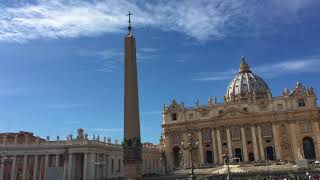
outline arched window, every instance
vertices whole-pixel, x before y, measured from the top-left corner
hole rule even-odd
[[[304,158],[307,159],[316,159],[316,157],[314,143],[313,139],[310,137],[305,137],[304,139],[303,137],[303,142]]]
[[[305,121],[304,123],[303,130],[304,133],[310,133],[310,122],[309,121]]]
[[[211,131],[208,127],[207,129],[202,130],[202,135],[204,143],[205,142],[211,142]]]
[[[231,132],[232,140],[239,140],[240,138],[240,128],[238,127],[233,127],[232,129],[231,127]]]

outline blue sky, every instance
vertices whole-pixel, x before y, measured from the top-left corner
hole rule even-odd
[[[122,139],[123,131],[123,39],[126,33],[128,9],[133,12],[133,33],[137,40],[141,129],[143,141],[157,143],[160,137],[162,117],[161,113],[163,104],[169,104],[174,97],[178,102],[184,102],[186,106],[193,106],[198,98],[201,104],[206,104],[209,97],[217,96],[221,103],[227,86],[238,69],[240,56],[244,55],[255,73],[259,74],[268,84],[274,96],[280,95],[283,88],[294,88],[296,81],[300,81],[307,87],[313,86],[318,94],[320,90],[319,78],[320,58],[320,30],[319,15],[320,2],[316,0],[271,0],[267,1],[249,0],[210,0],[159,1],[99,0],[86,1],[74,0],[21,0],[0,0],[0,131],[31,131],[42,137],[49,135],[54,139],[58,135],[63,138],[70,133],[75,134],[77,128],[82,127],[91,137],[94,133],[109,137]]]

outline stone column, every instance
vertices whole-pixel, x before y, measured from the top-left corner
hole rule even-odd
[[[34,158],[34,162],[33,166],[34,164],[33,169],[33,180],[37,180],[38,178],[38,170],[39,164],[38,155],[35,155]]]
[[[96,177],[97,179],[101,179],[101,166],[97,165],[96,166]],[[98,152],[96,155],[96,161],[94,162],[99,162],[100,160],[100,155]]]
[[[60,157],[59,159],[59,154],[56,154],[55,165],[55,167],[59,167],[59,166],[60,162],[59,164]]]
[[[111,155],[109,154],[107,158],[108,160],[108,178],[111,178],[112,177],[111,164]]]
[[[46,154],[45,157],[44,170],[44,178],[45,180],[47,176],[47,172],[49,165],[49,154]]]
[[[317,153],[318,152],[316,157],[317,157],[318,160],[320,157],[320,135],[319,124],[318,120],[314,120],[313,125],[314,130],[313,132],[315,139],[315,148],[317,149]]]
[[[218,154],[218,159],[220,164],[224,163],[223,162],[222,152],[221,137],[220,130],[218,129],[216,130],[217,136],[217,140]]]
[[[89,170],[90,172],[90,176],[89,180],[94,179],[92,180],[96,179],[96,167],[95,163],[96,159],[96,154],[94,153],[90,153],[88,157],[89,157],[89,164],[90,170]]]
[[[254,160],[256,161],[260,160],[259,157],[259,153],[257,143],[256,133],[255,130],[255,126],[251,126],[252,141],[253,145],[254,155]]]
[[[4,180],[4,169],[5,165],[4,167],[5,160],[4,162],[5,156],[1,156],[0,172],[0,180]]]
[[[190,156],[188,150],[183,149],[183,146],[182,149],[181,149],[183,153],[182,155],[183,157],[184,168],[189,168],[190,166]],[[188,138],[187,133],[183,133],[183,140],[185,144],[186,146],[188,142]]]
[[[216,141],[216,137],[214,128],[211,129],[212,144],[213,149],[211,150],[213,150],[214,162],[216,165],[218,162],[218,158]]]
[[[72,176],[73,178],[72,174],[73,160],[73,158],[72,153],[69,153],[68,164],[68,180],[72,180]]]
[[[200,162],[200,166],[204,164],[204,159],[203,146],[202,137],[201,128],[198,132],[199,144],[199,152]]]
[[[298,158],[297,156],[298,148],[296,134],[295,129],[295,125],[292,121],[289,126],[290,126],[290,130],[291,142],[292,148],[293,160],[297,160]]]
[[[63,180],[68,180],[68,175],[67,171],[68,163],[67,165],[68,160],[67,162],[67,156],[66,158],[64,153],[63,164]]]
[[[245,131],[244,127],[241,127],[241,133],[242,147],[243,155],[243,159],[245,162],[248,161],[248,157],[247,144],[245,133]]]
[[[230,156],[233,156],[232,145],[231,135],[230,130],[229,128],[226,129],[227,137],[227,142],[228,152]]]
[[[260,156],[261,160],[265,160],[265,156],[263,142],[261,130],[260,126],[257,127],[258,133],[258,138],[259,146]]]
[[[282,159],[281,154],[281,149],[279,141],[279,135],[277,130],[278,128],[278,124],[273,123],[272,125],[273,135],[274,145],[276,157],[277,160],[281,160]]]
[[[103,154],[103,160],[104,164],[103,162],[102,172],[103,171],[102,175],[103,177],[101,178],[105,179],[106,177],[107,172],[106,171],[107,164],[106,163],[107,161],[106,156],[107,155]]]
[[[88,180],[88,153],[84,153],[83,157],[84,155],[83,168],[83,180]]]
[[[22,180],[27,180],[28,165],[28,160],[27,162],[28,158],[28,155],[24,155],[23,162],[23,167]]]
[[[11,175],[10,179],[12,180],[16,180],[16,166],[17,156],[15,155],[14,154],[11,168]]]

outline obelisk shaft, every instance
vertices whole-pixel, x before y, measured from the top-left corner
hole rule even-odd
[[[138,89],[137,72],[136,57],[135,38],[132,36],[128,35],[125,39],[125,74],[124,76],[125,80],[125,84],[124,86],[125,90],[124,115],[125,123],[124,121],[125,129],[125,138],[132,138],[136,137],[140,138],[140,133],[139,110]]]
[[[136,54],[135,39],[130,32],[125,38],[125,62],[124,69],[125,67],[124,82],[125,80],[124,89],[124,145],[124,153],[125,175],[125,179],[141,179],[142,175],[142,154],[140,132],[139,107],[138,92],[137,69],[136,58]]]

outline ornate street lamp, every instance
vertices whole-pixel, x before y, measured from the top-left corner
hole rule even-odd
[[[224,157],[224,160],[227,165],[227,180],[231,179],[230,178],[230,170],[229,165],[230,159],[230,155],[231,154],[228,153],[224,154],[223,159]]]
[[[106,165],[107,164],[106,160],[105,162],[101,156],[100,156],[98,161],[96,162],[95,163],[96,166],[101,167]]]
[[[195,180],[196,178],[194,174],[194,170],[192,156],[192,152],[197,149],[198,149],[199,145],[199,140],[198,140],[195,142],[193,142],[191,138],[191,134],[187,134],[188,138],[188,142],[185,143],[183,140],[181,143],[181,145],[183,149],[189,151],[191,162],[191,173],[190,178],[191,180]]]
[[[310,180],[312,176],[311,175],[309,172],[306,172],[306,176],[308,180]]]
[[[7,155],[7,151],[5,149],[2,153],[2,155],[3,153],[2,158],[4,158],[4,164],[6,164],[6,162],[12,159],[12,157],[8,157]],[[0,160],[0,164],[1,166],[1,162]]]
[[[103,157],[99,156],[98,161],[95,161],[94,164],[96,166],[101,170],[102,167],[106,166],[108,162],[103,160]],[[97,175],[95,170],[95,172],[95,178]],[[101,175],[101,171],[100,170],[99,177]]]

